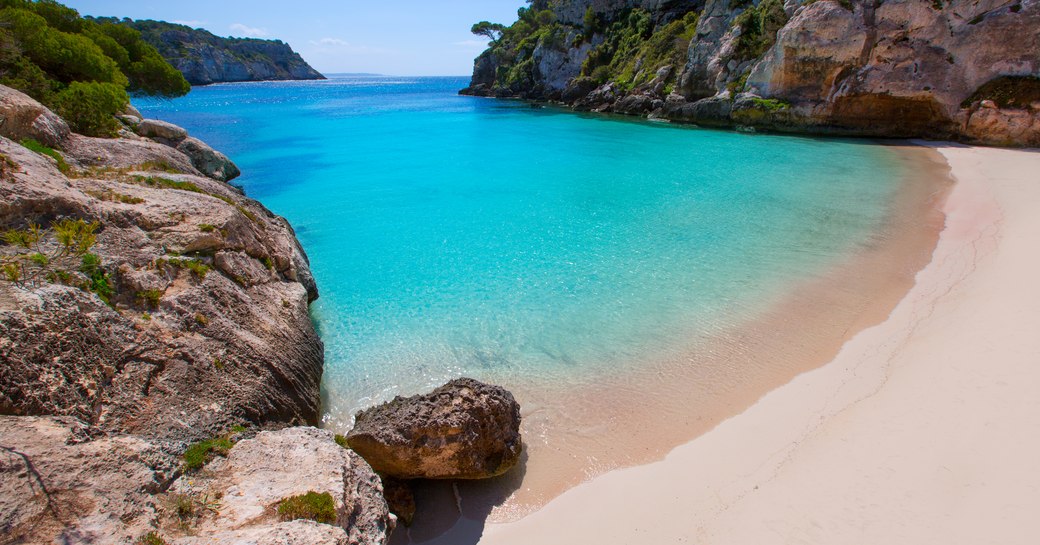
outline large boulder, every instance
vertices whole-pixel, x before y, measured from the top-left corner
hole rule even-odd
[[[137,125],[136,130],[137,134],[144,137],[160,139],[165,141],[174,142],[178,142],[188,136],[187,131],[183,128],[168,122],[152,119],[144,119]]]
[[[66,159],[75,167],[83,169],[136,169],[145,170],[150,166],[166,171],[174,171],[187,174],[201,174],[185,155],[170,147],[147,139],[107,138],[96,138],[73,134],[64,145]]]
[[[377,471],[393,477],[405,479],[475,479],[488,478],[503,474],[518,463],[522,448],[520,430],[520,407],[508,390],[467,378],[459,378],[427,394],[407,398],[397,397],[393,401],[359,412],[354,429],[347,436],[350,447],[368,461]]]
[[[0,135],[15,141],[20,141],[27,138],[32,138],[49,147],[61,147],[63,143],[70,133],[70,128],[63,119],[35,100],[21,92],[0,84]]]
[[[219,509],[212,511],[202,510],[191,520],[171,520],[166,527],[168,536],[187,524],[193,537],[174,543],[252,543],[385,545],[395,525],[384,498],[380,479],[366,462],[353,452],[338,445],[331,432],[314,428],[299,427],[259,433],[255,438],[241,441],[232,448],[227,458],[218,458],[207,465],[204,471],[183,476],[170,488],[170,498],[185,498],[198,504],[219,498]],[[330,494],[334,501],[336,519],[330,526],[297,522],[286,524],[278,518],[277,509],[283,500],[309,493]]]
[[[190,159],[194,167],[207,176],[222,181],[228,181],[240,176],[240,170],[228,157],[199,140],[192,137],[187,137],[178,144],[176,149],[180,151]]]

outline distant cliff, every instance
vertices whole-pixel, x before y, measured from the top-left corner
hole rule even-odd
[[[325,79],[323,75],[314,69],[287,44],[279,40],[265,40],[249,38],[223,38],[201,29],[193,29],[187,26],[152,20],[108,19],[98,19],[102,21],[124,24],[138,30],[144,40],[154,46],[167,61],[180,71],[193,86],[224,82],[263,81],[272,80],[308,80]]]
[[[1040,1],[1024,0],[533,0],[511,27],[490,27],[491,47],[476,60],[472,82],[463,94],[556,101],[584,110],[642,115],[706,125],[817,133],[953,139],[995,145],[1040,146]]]

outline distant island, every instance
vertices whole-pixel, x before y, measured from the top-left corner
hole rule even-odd
[[[128,26],[140,32],[143,40],[155,47],[167,61],[181,72],[191,85],[205,85],[214,83],[281,80],[318,80],[326,78],[311,66],[287,44],[279,40],[268,40],[249,38],[219,37],[206,30],[162,21],[109,18],[95,18],[99,22],[114,23]]]

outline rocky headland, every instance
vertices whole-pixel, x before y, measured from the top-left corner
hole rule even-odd
[[[62,118],[23,93],[0,85],[0,225],[3,229],[0,307],[0,526],[3,543],[132,543],[149,536],[171,543],[385,543],[393,526],[378,477],[360,457],[336,444],[331,433],[303,427],[318,422],[323,349],[307,311],[318,294],[305,254],[288,223],[226,182],[239,173],[233,162],[175,125],[143,118],[130,107],[121,116],[118,138],[94,138],[73,133]],[[324,525],[295,519],[318,519],[305,509],[302,516],[277,510],[295,497],[323,500],[332,514]]]
[[[156,48],[166,61],[179,70],[192,85],[232,82],[293,80],[313,80],[326,79],[323,75],[312,67],[288,44],[281,41],[252,38],[219,37],[205,30],[163,21],[104,18],[96,20],[125,25],[140,32],[143,40]]]
[[[767,0],[755,1],[733,0],[534,0],[514,25],[488,33],[492,46],[476,59],[471,84],[463,94],[551,101],[582,110],[647,116],[708,126],[846,135],[938,138],[993,145],[1039,146],[1040,138],[1040,2],[1033,0],[997,0],[978,2],[963,0]]]

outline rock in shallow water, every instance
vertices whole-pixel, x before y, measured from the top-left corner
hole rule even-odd
[[[494,477],[504,473],[518,463],[522,448],[520,432],[520,408],[510,392],[501,387],[488,385],[472,379],[461,377],[427,394],[407,398],[399,397],[390,402],[358,413],[355,427],[347,437],[351,448],[363,457],[379,472],[400,479],[477,479]]]

